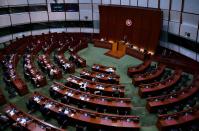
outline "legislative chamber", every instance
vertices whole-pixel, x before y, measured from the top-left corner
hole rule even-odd
[[[0,120],[0,130],[5,131],[108,131],[112,130],[117,131],[199,131],[199,48],[199,33],[198,29],[199,11],[197,0],[93,0],[5,0],[0,3]]]

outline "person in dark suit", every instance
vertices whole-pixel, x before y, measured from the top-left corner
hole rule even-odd
[[[69,113],[68,110],[67,112],[65,108],[61,108],[63,109],[58,113],[57,120],[58,118],[58,123],[63,126],[67,126],[68,124],[68,117],[66,113],[65,112]]]

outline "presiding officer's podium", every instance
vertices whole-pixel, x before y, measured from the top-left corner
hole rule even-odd
[[[123,41],[119,41],[117,42],[113,42],[109,43],[112,44],[112,49],[109,51],[104,54],[118,59],[124,56],[126,51],[126,49],[125,42]]]

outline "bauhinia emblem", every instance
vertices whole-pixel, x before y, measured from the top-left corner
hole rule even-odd
[[[132,26],[132,20],[130,19],[126,19],[126,26]]]

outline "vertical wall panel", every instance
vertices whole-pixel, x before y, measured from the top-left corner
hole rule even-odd
[[[52,21],[61,21],[65,20],[65,13],[63,12],[49,12],[49,20]]]
[[[182,23],[181,28],[180,35],[184,37],[188,37],[187,38],[195,41],[197,39],[198,23],[199,19],[199,15],[198,15],[183,13],[182,16]]]
[[[181,12],[175,11],[170,11],[170,21],[179,22],[180,22],[180,20]]]
[[[182,23],[184,23],[192,25],[198,27],[199,19],[199,15],[190,14],[186,13],[182,13]]]
[[[93,3],[97,3],[101,4],[101,0],[92,0]]]
[[[160,0],[160,8],[163,9],[169,9],[170,1],[171,0]]]
[[[129,5],[130,1],[129,3],[129,0],[121,0],[121,5]]]
[[[90,4],[79,4],[80,14],[80,20],[86,20],[84,21],[88,20],[92,20],[92,5]]]
[[[30,21],[29,14],[27,13],[14,13],[16,14],[11,14],[11,18],[13,26],[14,25],[23,24],[30,23]]]
[[[10,16],[8,15],[0,15],[0,27],[6,27],[11,25],[10,18]]]
[[[84,33],[93,33],[93,28],[81,28],[81,32]]]
[[[99,20],[99,13],[93,13],[93,20]]]
[[[65,0],[65,3],[78,3],[78,0]]]
[[[30,12],[31,21],[32,23],[39,22],[48,21],[48,15],[46,11],[41,11],[43,12]]]
[[[172,1],[171,6],[171,10],[181,11],[182,4],[182,0],[172,0],[171,3]]]
[[[184,0],[184,12],[188,12],[192,13],[199,14],[199,0]]]
[[[145,7],[147,7],[147,0],[138,0],[138,6]]]
[[[27,5],[27,0],[8,0],[8,4],[11,5]]]
[[[91,0],[79,0],[79,3],[91,3]]]
[[[102,0],[102,4],[110,4],[110,0]]]
[[[93,4],[93,12],[99,12],[99,4]]]
[[[196,41],[197,35],[197,28],[194,26],[187,24],[181,24],[181,26],[180,35],[186,38],[190,39],[194,41]]]
[[[67,28],[67,32],[80,32],[80,28]]]
[[[92,20],[92,11],[84,10],[86,11],[80,11],[80,20],[86,21],[89,20],[89,21]]]
[[[45,4],[46,2],[46,0],[28,0],[29,4]]]
[[[66,12],[66,21],[69,20],[79,20],[79,12]]]
[[[163,25],[162,30],[167,31],[168,31],[168,26],[169,22],[167,20],[163,20]]]
[[[158,0],[148,0],[148,7],[157,8],[158,8]]]
[[[93,20],[99,20],[99,4],[93,4]]]
[[[136,0],[130,0],[130,5],[135,6],[139,5],[138,4],[138,1]]]
[[[169,32],[177,35],[179,34],[179,29],[180,23],[175,22],[171,22],[170,20],[169,25]]]
[[[169,10],[162,10],[163,12],[163,20],[169,20]]]
[[[9,5],[7,0],[0,0],[0,6],[5,6]]]
[[[64,0],[47,0],[47,3],[60,3],[64,3]],[[56,1],[57,2],[55,2],[55,1]]]
[[[120,0],[111,0],[111,4],[120,5]]]

